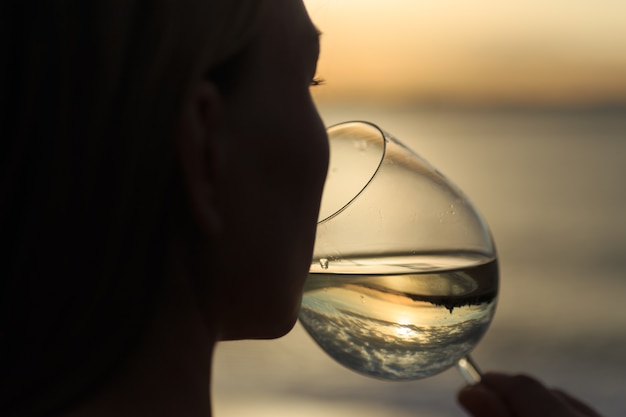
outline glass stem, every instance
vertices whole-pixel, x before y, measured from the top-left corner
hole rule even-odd
[[[476,384],[480,382],[482,378],[482,374],[476,364],[471,357],[468,355],[459,360],[456,365],[458,370],[468,385],[472,385]]]

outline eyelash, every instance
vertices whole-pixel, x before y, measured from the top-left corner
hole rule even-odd
[[[325,84],[325,80],[323,78],[315,77],[311,80],[310,85],[311,87],[319,86]]]

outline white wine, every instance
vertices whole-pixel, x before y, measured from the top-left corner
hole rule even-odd
[[[302,325],[319,345],[335,360],[354,371],[374,377],[391,380],[418,379],[441,372],[469,353],[485,333],[494,315],[498,289],[498,267],[496,259],[484,257],[479,254],[453,253],[393,256],[382,259],[362,259],[356,258],[337,260],[320,259],[313,265],[305,287],[300,317]]]

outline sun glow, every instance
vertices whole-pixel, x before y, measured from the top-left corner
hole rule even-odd
[[[534,0],[516,3],[485,0],[466,2],[455,0],[426,1],[402,0],[375,1],[371,0],[305,0],[312,18],[322,32],[322,56],[318,73],[327,81],[327,85],[315,92],[320,99],[355,98],[383,98],[424,101],[435,100],[517,102],[626,101],[626,32],[622,20],[626,13],[626,2],[607,1],[557,0],[549,2]]]
[[[412,329],[406,326],[397,326],[395,329],[396,335],[403,338],[410,338],[414,332]]]

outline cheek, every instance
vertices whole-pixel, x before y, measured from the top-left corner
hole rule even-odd
[[[299,297],[311,260],[320,201],[328,163],[328,147],[325,129],[315,112],[315,117],[301,122],[279,132],[274,136],[278,145],[263,159],[267,163],[259,176],[258,189],[266,190],[258,196],[257,205],[262,216],[261,233],[266,234],[266,245],[260,249],[260,253],[273,252],[267,259],[271,259],[267,267],[276,274],[273,279],[277,285],[287,285],[292,294]]]
[[[285,250],[294,252],[294,263],[306,263],[307,270],[310,263],[321,196],[328,165],[328,143],[325,129],[316,112],[311,117],[291,126],[290,133],[286,135],[284,149],[280,157],[275,160],[273,166],[274,171],[270,176],[274,178],[274,193],[277,203],[274,209],[282,215],[280,227],[285,235],[284,243],[286,246]]]
[[[259,131],[249,137],[229,165],[228,177],[230,184],[226,198],[230,202],[224,211],[226,217],[220,263],[224,269],[228,267],[224,309],[229,310],[228,338],[253,337],[278,337],[290,330],[297,317],[303,285],[310,265],[319,205],[328,162],[328,146],[325,130],[316,113],[309,120],[281,125],[279,129]]]

